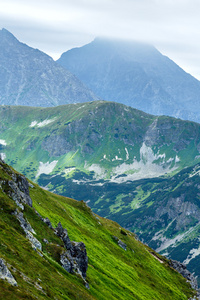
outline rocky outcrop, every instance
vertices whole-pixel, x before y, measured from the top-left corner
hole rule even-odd
[[[30,242],[34,250],[40,250],[39,254],[42,255],[42,244],[37,239],[34,235],[36,234],[34,230],[24,216],[23,209],[24,211],[24,203],[32,207],[32,201],[29,194],[29,184],[24,176],[14,172],[5,164],[0,157],[0,168],[5,170],[9,179],[0,181],[0,187],[6,195],[8,195],[17,204],[19,208],[14,211],[13,213],[19,222],[27,238]],[[84,282],[86,287],[89,288],[89,286],[85,279],[88,266],[88,259],[86,250],[84,242],[78,242],[70,241],[68,234],[67,229],[63,228],[60,222],[59,222],[57,227],[54,229],[49,219],[48,218],[44,218],[34,209],[36,214],[40,219],[43,222],[53,231],[54,231],[59,238],[63,241],[65,249],[60,256],[60,262],[65,270],[71,273],[75,273],[81,276]],[[10,282],[14,283],[14,279],[12,279],[11,274],[6,268],[4,262],[0,259],[0,278],[10,278]],[[50,242],[43,238],[43,242],[47,244]]]
[[[73,149],[73,144],[66,140],[68,139],[60,135],[52,135],[45,138],[42,143],[42,148],[47,151],[50,155],[51,156],[58,157],[67,153]]]
[[[49,219],[47,217],[45,218],[41,218],[44,223],[48,225],[47,226],[51,229],[53,229],[52,225]]]
[[[2,187],[2,190],[15,201],[18,206],[22,209],[24,209],[23,204],[26,204],[32,207],[32,200],[29,194],[29,185],[27,180],[25,177],[25,176],[12,172],[10,175],[12,179],[10,180],[5,180],[0,183]]]
[[[83,242],[71,242],[71,246],[70,250],[64,252],[61,256],[61,263],[65,269],[66,270],[70,273],[72,273],[74,272],[80,275],[85,279],[86,277],[86,273],[88,266],[88,259],[86,250],[85,245]]]
[[[32,246],[34,250],[38,250],[42,251],[42,246],[40,242],[34,237],[35,232],[27,220],[24,219],[23,213],[16,210],[15,213],[15,215],[20,223],[20,224],[24,231],[26,235],[26,238],[30,241]]]
[[[88,259],[85,244],[82,242],[78,242],[70,241],[67,230],[63,228],[60,222],[59,222],[57,227],[55,230],[56,234],[63,240],[66,250],[61,255],[60,260],[61,264],[66,271],[70,273],[76,272],[75,273],[80,275],[84,280],[85,284],[86,287],[89,288],[89,284],[85,281],[87,268],[88,268]]]
[[[7,267],[3,259],[0,259],[0,278],[8,281],[11,285],[16,286],[17,286],[17,283],[15,279]]]
[[[169,260],[169,266],[170,266],[176,270],[178,272],[185,278],[190,282],[192,288],[198,291],[198,286],[196,277],[187,270],[186,265],[175,260]],[[200,296],[199,292],[198,295],[199,296]]]
[[[68,235],[67,229],[64,229],[62,226],[60,222],[59,221],[57,228],[54,230],[56,230],[56,234],[62,239],[67,250],[70,250],[72,247],[72,245]]]
[[[126,251],[127,249],[127,245],[118,238],[119,237],[113,236],[113,238],[116,242],[117,240],[118,245],[123,249]]]

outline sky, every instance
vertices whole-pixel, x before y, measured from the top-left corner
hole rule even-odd
[[[163,54],[169,57],[187,72],[200,80],[200,0],[0,0],[0,29],[5,28],[15,35],[16,38],[30,46],[45,52],[57,60],[62,53],[74,47],[79,47],[90,42],[96,37],[107,37],[140,41],[152,44]]]

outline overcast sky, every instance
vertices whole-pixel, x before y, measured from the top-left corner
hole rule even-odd
[[[200,0],[0,0],[0,28],[6,28],[16,36],[20,41],[25,43],[32,47],[40,49],[51,56],[56,59],[65,51],[74,47],[83,45],[92,41],[95,37],[102,36],[144,41],[152,44],[160,51],[172,59],[187,72],[191,74],[200,80]]]

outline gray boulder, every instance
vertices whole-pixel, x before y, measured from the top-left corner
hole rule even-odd
[[[70,251],[73,259],[73,264],[76,271],[77,269],[77,272],[81,272],[83,278],[86,278],[86,273],[88,266],[88,259],[85,244],[82,242],[72,242],[72,247]]]
[[[10,271],[8,269],[3,259],[0,259],[0,278],[8,281],[11,285],[16,286],[17,286],[17,283]]]
[[[117,240],[118,245],[123,249],[126,251],[127,247],[127,245],[118,238],[119,237],[113,236],[113,238],[116,242]]]
[[[72,245],[68,235],[67,229],[64,229],[62,226],[60,222],[59,221],[57,228],[54,230],[56,230],[56,234],[62,239],[67,250],[70,250],[72,247]]]
[[[67,251],[61,254],[60,260],[61,264],[66,271],[70,273],[76,272],[74,273],[79,274],[84,280],[86,277],[86,273],[88,266],[88,259],[85,244],[82,242],[78,242],[70,241],[70,239],[68,235],[67,231],[68,230],[63,228],[60,222],[59,221],[58,225],[55,230],[56,234],[63,240],[65,247]]]
[[[20,223],[20,224],[24,231],[26,235],[26,238],[30,241],[33,248],[35,250],[40,249],[38,250],[42,251],[42,246],[40,242],[34,237],[35,232],[28,221],[26,220],[25,219],[22,212],[18,212],[16,209],[15,213],[14,213]]]
[[[47,224],[50,229],[53,229],[52,225],[49,219],[46,217],[47,218],[42,218],[42,221],[46,224]]]
[[[3,182],[2,187],[3,187],[3,191],[7,192],[8,194],[16,203],[22,210],[23,208],[23,204],[28,204],[31,208],[32,206],[32,200],[29,194],[29,185],[27,179],[22,175],[14,173],[11,174],[12,180],[10,180]],[[8,191],[7,191],[7,187],[9,187]]]

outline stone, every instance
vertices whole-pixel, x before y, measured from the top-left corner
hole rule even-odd
[[[48,227],[52,229],[53,228],[51,223],[49,219],[46,217],[47,218],[42,218],[42,221],[48,225]]]
[[[116,236],[112,236],[115,241],[117,241],[118,245],[123,249],[126,251],[127,245],[123,242],[117,237]]]
[[[70,250],[73,260],[74,264],[79,271],[80,269],[81,275],[82,273],[83,278],[86,278],[86,273],[88,266],[88,259],[85,244],[82,242],[72,242],[72,246],[71,251]]]
[[[11,285],[16,286],[17,286],[17,283],[15,279],[7,267],[3,259],[0,259],[0,278],[8,281]]]
[[[119,246],[126,251],[127,245],[123,242],[120,240],[119,239],[118,244]]]
[[[67,272],[72,273],[73,271],[73,260],[71,256],[70,257],[69,253],[65,252],[62,254],[61,254],[60,258],[60,262],[62,266]]]
[[[67,250],[71,249],[72,245],[71,246],[71,242],[68,235],[67,229],[64,229],[61,224],[60,222],[59,222],[55,230],[56,230],[56,234],[62,239]]]
[[[48,240],[44,238],[43,241],[45,244],[49,244],[49,241]]]
[[[30,241],[32,246],[34,250],[38,250],[37,249],[41,251],[42,251],[42,246],[40,242],[34,237],[32,233],[28,231],[26,234],[27,239]]]
[[[33,233],[35,233],[35,232],[28,221],[26,221],[23,215],[23,213],[16,210],[14,213],[20,223],[20,224],[23,229],[25,233],[29,231]]]
[[[187,270],[186,265],[178,261],[174,260],[171,260],[170,258],[169,265],[173,268],[178,272],[185,278],[190,282],[192,288],[196,290],[198,290],[198,287],[197,280],[192,273],[191,273]]]
[[[85,280],[86,276],[86,272],[88,267],[88,259],[85,244],[82,242],[78,242],[70,241],[67,230],[63,228],[61,223],[59,222],[55,230],[56,234],[63,240],[66,250],[65,252],[61,254],[60,259],[61,264],[66,271],[70,273],[76,272],[74,273],[78,274]]]
[[[85,287],[88,289],[90,289],[90,287],[88,283],[88,282],[85,281]]]
[[[11,175],[13,180],[8,180],[8,181],[4,183],[6,190],[6,185],[10,186],[9,187],[8,195],[16,202],[18,206],[23,206],[22,203],[24,204],[28,204],[31,208],[32,206],[32,200],[29,194],[29,187],[27,179],[23,176],[19,174],[15,174],[14,171],[12,175]]]
[[[22,227],[26,235],[26,238],[30,241],[32,246],[34,250],[39,249],[41,252],[42,250],[42,246],[40,242],[32,235],[36,233],[35,232],[34,230],[31,226],[30,223],[26,220],[25,219],[22,212],[18,212],[16,209],[15,213],[14,213],[20,223],[21,227]]]

